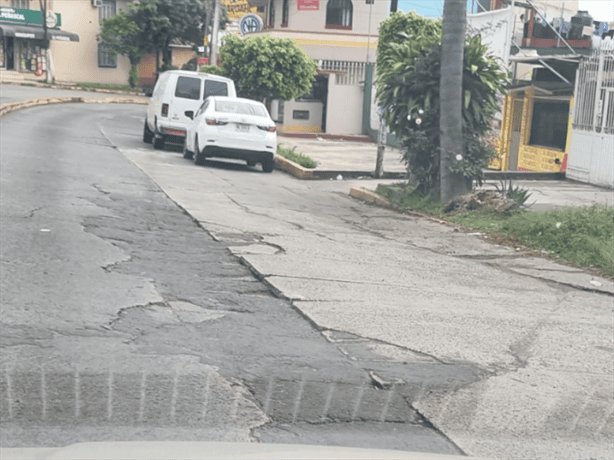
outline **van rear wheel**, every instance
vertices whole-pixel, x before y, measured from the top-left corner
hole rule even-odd
[[[154,135],[154,134],[149,127],[147,121],[147,119],[145,119],[143,134],[143,142],[148,144],[152,142]]]
[[[153,143],[153,145],[154,149],[158,150],[162,150],[163,149],[165,144],[165,140],[164,137],[160,136],[161,137],[155,137]]]

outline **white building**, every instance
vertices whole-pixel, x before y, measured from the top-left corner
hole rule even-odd
[[[265,34],[276,37],[293,39],[309,56],[318,61],[318,76],[311,93],[295,100],[273,103],[272,116],[283,125],[280,129],[287,132],[303,132],[354,135],[363,133],[363,116],[370,118],[371,114],[363,114],[365,91],[364,83],[367,63],[375,63],[379,24],[388,17],[388,2],[379,0],[367,5],[366,0],[249,0],[251,4],[263,10],[265,29],[254,34]],[[367,97],[373,92],[368,88]]]

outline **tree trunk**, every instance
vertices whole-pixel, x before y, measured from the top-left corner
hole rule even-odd
[[[163,66],[166,70],[167,69],[172,66],[172,50],[170,47],[170,40],[164,47],[162,50]]]
[[[466,193],[470,190],[470,186],[462,173],[453,173],[449,168],[464,155],[464,146],[462,128],[462,94],[463,56],[465,37],[467,0],[445,0],[444,6],[442,47],[441,56],[440,103],[441,114],[440,123],[441,134],[440,145],[441,149],[440,158],[440,198],[443,203],[447,203],[456,196]]]

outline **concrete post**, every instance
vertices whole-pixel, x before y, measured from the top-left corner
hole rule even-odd
[[[219,44],[218,38],[220,17],[221,15],[221,0],[215,0],[215,4],[213,22],[212,31],[211,44],[210,65],[217,65]]]

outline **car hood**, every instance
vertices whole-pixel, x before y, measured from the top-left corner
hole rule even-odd
[[[93,442],[89,443],[80,443],[60,448],[0,448],[0,459],[5,460],[143,460],[159,459],[172,460],[242,459],[283,459],[288,460],[325,459],[337,459],[424,460],[452,460],[456,459],[470,460],[470,457],[387,450],[301,445],[208,442]]]

